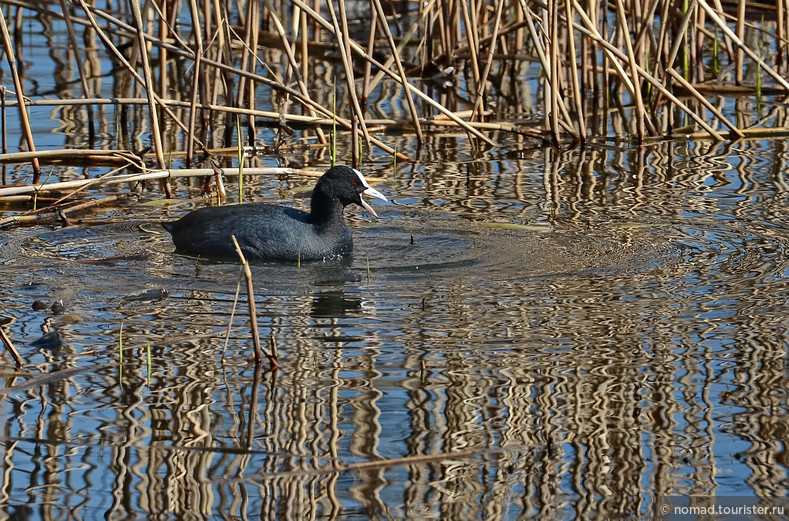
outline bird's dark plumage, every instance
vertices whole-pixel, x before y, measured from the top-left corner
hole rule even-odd
[[[353,203],[361,205],[371,213],[377,215],[361,195],[367,195],[387,201],[385,197],[370,186],[359,171],[345,166],[335,166],[326,172],[318,181],[314,189],[309,213],[288,207],[260,203],[207,207],[196,210],[173,222],[163,223],[164,228],[171,234],[176,248],[182,252],[214,258],[238,258],[230,235],[234,234],[245,256],[251,260],[323,260],[351,253],[353,248],[351,232],[344,222],[343,207]]]

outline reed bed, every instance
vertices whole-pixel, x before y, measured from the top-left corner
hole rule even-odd
[[[637,142],[680,135],[719,140],[743,138],[754,129],[731,120],[720,108],[732,95],[760,100],[765,94],[787,94],[786,0],[755,8],[719,0],[625,0],[609,3],[592,0],[539,1],[535,0],[428,0],[417,4],[384,0],[281,0],[214,2],[208,0],[129,2],[72,0],[26,1],[10,0],[0,26],[7,69],[2,118],[16,105],[29,160],[37,173],[41,169],[25,107],[38,104],[84,105],[91,145],[95,138],[93,109],[112,103],[121,114],[120,137],[127,137],[144,114],[150,150],[139,167],[165,169],[174,154],[181,154],[187,167],[211,157],[217,142],[257,147],[260,126],[276,128],[274,141],[264,145],[275,151],[297,136],[328,147],[327,129],[331,124],[352,137],[352,163],[359,163],[361,149],[376,150],[413,160],[387,143],[386,132],[404,132],[421,145],[426,134],[455,127],[486,146],[495,146],[501,133],[516,133],[557,145],[624,137]],[[18,62],[24,59],[21,22],[27,15],[51,22],[66,22],[68,51],[77,64],[80,99],[27,99]],[[99,68],[94,55],[98,48],[112,62],[114,83],[112,98],[100,97],[90,86]],[[399,87],[406,112],[401,113],[382,95],[384,83]],[[525,99],[519,87],[528,77],[537,86],[533,100]],[[327,80],[342,101],[335,107],[327,99]],[[391,112],[387,118],[374,117],[370,107]],[[759,128],[760,135],[788,129]],[[118,139],[122,146],[134,150],[131,142]]]

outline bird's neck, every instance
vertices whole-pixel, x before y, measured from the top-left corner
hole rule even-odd
[[[315,192],[311,200],[311,211],[309,217],[310,224],[320,228],[331,228],[336,226],[343,227],[343,206],[336,198],[332,198],[320,192]]]

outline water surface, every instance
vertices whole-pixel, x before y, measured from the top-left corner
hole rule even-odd
[[[768,163],[742,159],[771,156],[775,143],[748,142],[723,152],[669,142],[646,151],[644,164],[633,164],[629,151],[539,152],[527,161],[508,159],[522,145],[515,141],[476,160],[404,164],[392,175],[385,164],[362,166],[393,202],[377,205],[377,221],[351,206],[346,212],[355,232],[356,254],[348,260],[297,265],[268,263],[253,266],[258,322],[264,343],[276,342],[281,368],[255,374],[244,294],[232,315],[239,267],[175,254],[167,236],[156,223],[182,214],[187,208],[143,205],[161,196],[153,190],[107,211],[99,225],[13,227],[2,231],[2,320],[28,364],[19,375],[7,368],[2,410],[5,443],[3,503],[28,504],[43,518],[95,519],[118,516],[387,519],[440,519],[638,517],[650,516],[656,497],[671,495],[773,496],[786,494],[786,349],[787,273],[785,193]],[[309,179],[251,179],[253,199],[280,202],[278,188],[310,184]],[[176,193],[184,198],[193,190],[181,184]]]

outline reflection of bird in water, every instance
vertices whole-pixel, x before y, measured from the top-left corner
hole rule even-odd
[[[33,510],[30,506],[26,505],[21,505],[13,507],[14,511],[8,518],[8,521],[30,521],[33,514]]]

